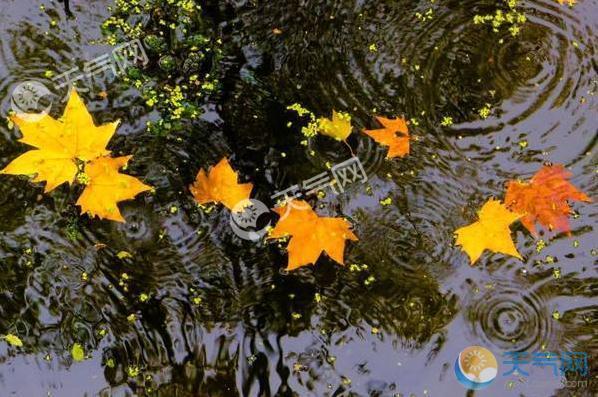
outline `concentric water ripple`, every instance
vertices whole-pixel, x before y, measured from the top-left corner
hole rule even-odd
[[[474,326],[474,334],[479,337],[489,346],[494,346],[504,351],[533,351],[543,346],[552,346],[556,338],[556,331],[551,320],[551,314],[548,310],[545,303],[531,290],[500,284],[493,285],[488,290],[475,297],[475,301],[467,309],[467,316]]]

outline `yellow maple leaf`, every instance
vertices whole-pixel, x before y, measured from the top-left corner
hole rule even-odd
[[[136,178],[119,172],[120,168],[124,167],[132,156],[125,156],[116,158],[106,157],[100,157],[88,163],[85,167],[86,186],[76,204],[81,207],[81,212],[90,214],[88,215],[121,222],[126,222],[121,214],[117,205],[121,201],[128,200],[133,198],[138,194],[145,191],[152,190],[150,186],[144,184]]]
[[[344,256],[345,240],[359,240],[350,229],[351,225],[347,220],[341,218],[321,217],[316,214],[308,203],[301,200],[292,200],[284,206],[274,209],[282,217],[270,232],[268,239],[280,238],[291,236],[287,247],[288,255],[288,261],[287,270],[292,270],[310,264],[315,264],[322,253],[326,252],[329,257],[340,264],[344,264]]]
[[[365,133],[377,142],[388,147],[387,158],[400,157],[404,156],[409,153],[410,145],[408,129],[406,121],[403,118],[389,119],[377,116],[376,118],[383,128],[372,130],[364,130]]]
[[[350,134],[352,130],[351,121],[350,115],[342,112],[337,112],[333,110],[332,119],[324,118],[319,118],[319,132],[323,135],[329,136],[338,140],[344,141]]]
[[[46,182],[45,193],[66,182],[72,183],[78,171],[77,161],[87,162],[110,153],[106,148],[109,141],[115,132],[119,122],[117,121],[98,126],[94,124],[93,120],[74,88],[71,93],[62,118],[57,120],[46,114],[32,119],[20,114],[11,116],[11,120],[21,129],[22,137],[19,141],[36,148],[21,155],[5,167],[0,173],[18,175],[35,175],[34,182]]]
[[[237,173],[233,170],[228,161],[227,158],[223,158],[206,173],[204,169],[200,169],[193,184],[189,188],[196,201],[200,204],[204,204],[212,202],[219,202],[231,210],[241,201],[249,199],[253,186],[251,183],[239,184],[237,181],[238,177]]]
[[[567,3],[569,6],[573,6],[576,2],[576,0],[558,0],[559,4],[563,5],[563,4]]]
[[[485,249],[495,252],[513,256],[522,259],[511,237],[511,233],[509,227],[515,221],[522,217],[522,215],[511,212],[499,200],[489,199],[478,212],[479,220],[473,224],[457,229],[455,233],[457,237],[456,244],[462,246],[463,250],[468,254],[472,265],[477,261]]]

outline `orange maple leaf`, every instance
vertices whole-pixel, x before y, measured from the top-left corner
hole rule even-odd
[[[567,200],[591,202],[590,198],[567,181],[572,174],[561,165],[552,166],[543,166],[532,178],[529,183],[516,181],[508,181],[505,199],[505,204],[514,211],[525,214],[521,220],[523,224],[533,235],[537,235],[535,225],[536,221],[550,230],[554,229],[565,232],[569,232],[570,228],[568,220],[571,210]]]
[[[410,140],[406,120],[402,118],[390,119],[378,116],[375,117],[384,128],[373,130],[364,130],[365,133],[377,142],[381,144],[389,147],[389,148],[386,158],[402,157],[409,153],[410,147]],[[403,134],[398,137],[397,133]]]
[[[207,174],[202,168],[198,173],[195,181],[189,188],[196,201],[200,204],[205,204],[211,202],[219,202],[231,210],[240,202],[249,198],[253,187],[252,183],[239,184],[237,181],[238,177],[237,173],[233,170],[227,159],[223,157],[217,165],[212,167]]]
[[[351,225],[347,220],[341,218],[321,217],[316,214],[307,202],[300,200],[292,200],[284,206],[274,209],[282,217],[270,232],[268,239],[280,238],[291,236],[287,249],[288,253],[288,261],[287,270],[292,270],[310,264],[315,264],[322,252],[326,252],[328,256],[340,264],[344,266],[344,256],[345,240],[359,240],[350,229]]]

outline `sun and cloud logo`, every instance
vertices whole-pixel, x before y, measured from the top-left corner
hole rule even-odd
[[[459,382],[468,389],[477,390],[482,389],[490,385],[497,375],[498,369],[498,364],[496,359],[492,352],[485,348],[480,346],[470,346],[461,351],[455,362],[455,374]]]

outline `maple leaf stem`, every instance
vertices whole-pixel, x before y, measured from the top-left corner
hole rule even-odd
[[[355,158],[355,152],[354,154],[352,147],[347,143],[349,142],[343,141],[344,143],[348,148],[353,158],[354,156]]]

